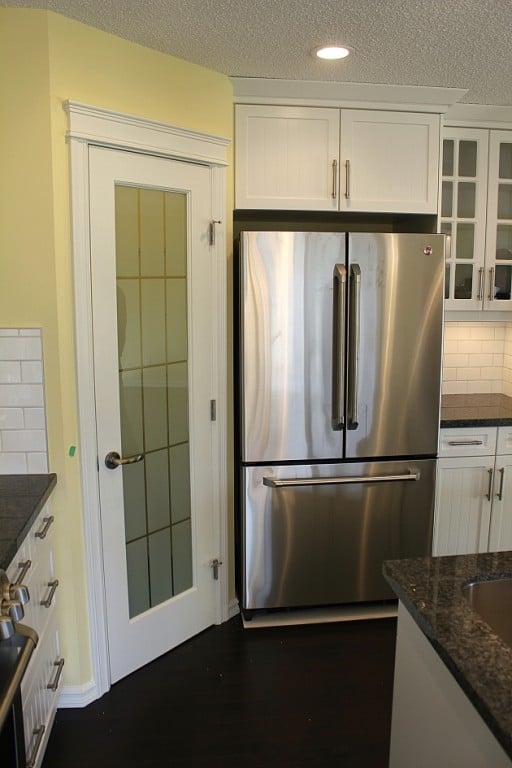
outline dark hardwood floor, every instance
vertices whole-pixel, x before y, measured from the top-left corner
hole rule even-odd
[[[393,619],[244,630],[238,616],[221,626],[213,627],[120,682],[101,699],[82,709],[58,711],[42,768],[161,768],[332,768],[386,768],[388,761],[396,623]]]

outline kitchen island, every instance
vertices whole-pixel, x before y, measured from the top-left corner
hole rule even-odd
[[[512,551],[385,562],[384,575],[400,601],[397,643],[390,760],[390,768],[421,767],[507,768],[512,766],[512,650],[470,606],[463,593],[463,586],[476,580],[488,580],[512,576]]]

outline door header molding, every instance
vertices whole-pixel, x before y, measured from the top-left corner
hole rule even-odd
[[[62,104],[68,115],[69,125],[67,136],[68,140],[73,139],[97,145],[134,150],[139,152],[196,162],[212,166],[227,166],[227,148],[231,141],[226,138],[179,127],[69,100]]]

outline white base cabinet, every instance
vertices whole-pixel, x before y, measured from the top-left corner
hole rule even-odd
[[[392,715],[391,738],[389,768],[463,768],[511,768],[512,762],[455,679],[446,667],[402,604],[399,603]]]
[[[27,768],[40,768],[56,712],[64,662],[60,652],[60,648],[56,606],[58,589],[58,581],[55,577],[53,550],[53,519],[48,501],[32,527],[22,546],[7,570],[11,582],[19,581],[29,588],[30,600],[25,606],[25,615],[22,622],[36,630],[38,637],[38,643],[33,653],[21,685]]]
[[[463,554],[490,551],[504,551],[512,549],[512,429],[508,427],[479,429],[463,428],[441,430],[440,455],[438,463],[433,549],[433,556]]]
[[[384,110],[370,110],[260,105],[236,105],[235,110],[235,207],[239,209],[264,209],[410,213],[437,213],[440,127],[440,115]]]

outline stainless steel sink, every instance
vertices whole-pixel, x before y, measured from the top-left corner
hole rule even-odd
[[[463,586],[462,591],[469,604],[491,628],[494,632],[502,638],[508,645],[512,646],[512,578],[507,577],[483,581],[476,581]]]

